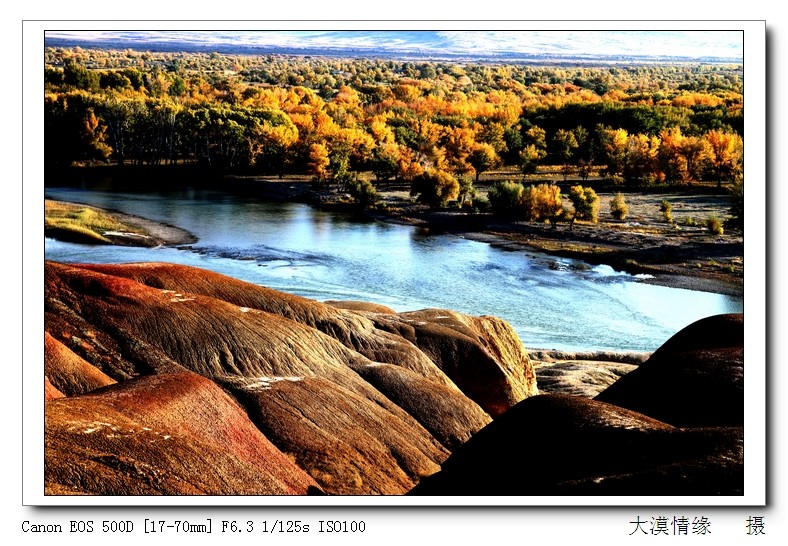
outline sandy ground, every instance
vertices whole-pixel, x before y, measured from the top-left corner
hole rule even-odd
[[[178,227],[123,213],[112,211],[111,212],[116,218],[123,223],[141,230],[159,245],[173,246],[197,243],[197,238],[189,232]],[[129,243],[133,244],[133,238]]]

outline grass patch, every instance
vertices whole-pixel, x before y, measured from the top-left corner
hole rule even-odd
[[[708,232],[718,236],[723,236],[724,230],[721,220],[717,216],[712,214],[706,218],[706,227]]]
[[[116,231],[141,234],[140,230],[131,227],[119,221],[111,214],[83,205],[66,203],[49,200],[45,200],[45,233],[60,239],[66,240],[102,243],[111,243],[103,234],[109,231]]]

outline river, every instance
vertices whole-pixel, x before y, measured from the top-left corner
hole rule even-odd
[[[187,248],[139,248],[81,245],[45,239],[45,259],[66,262],[118,263],[148,261],[172,262],[201,267],[265,286],[318,300],[362,300],[384,304],[398,311],[437,307],[478,315],[500,316],[512,324],[526,347],[533,349],[652,351],[680,329],[702,317],[720,313],[743,312],[743,298],[653,285],[606,266],[589,266],[581,262],[529,252],[512,252],[452,235],[432,235],[416,227],[361,220],[345,214],[323,212],[304,204],[259,202],[251,198],[199,189],[138,193],[48,187],[46,197],[104,207],[175,225],[193,233],[200,241]]]

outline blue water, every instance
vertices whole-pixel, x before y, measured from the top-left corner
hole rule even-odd
[[[201,267],[272,288],[319,300],[361,300],[385,304],[399,311],[438,307],[479,315],[495,315],[510,321],[527,348],[553,348],[567,350],[654,350],[678,330],[700,318],[719,313],[742,312],[743,298],[650,285],[607,266],[590,267],[580,262],[528,252],[511,252],[451,235],[431,235],[415,227],[357,220],[347,215],[319,211],[303,204],[267,203],[215,191],[185,190],[163,193],[124,193],[68,188],[46,188],[47,197],[101,206],[180,226],[200,239],[188,249],[166,248],[151,249],[70,244],[49,239],[45,240],[45,259],[67,262],[115,263],[149,261],[173,262]]]

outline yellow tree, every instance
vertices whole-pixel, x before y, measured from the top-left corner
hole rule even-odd
[[[316,182],[320,185],[325,182],[328,176],[328,169],[330,161],[327,147],[321,143],[315,143],[309,146],[308,172],[314,177]]]
[[[365,125],[374,139],[377,145],[392,143],[395,141],[395,135],[391,128],[387,124],[387,120],[392,116],[384,114],[377,114],[366,121]]]
[[[655,174],[658,169],[657,159],[660,141],[658,137],[641,134],[631,135],[627,138],[626,151],[623,172],[625,179],[629,182],[643,183],[642,182],[655,179]]]
[[[493,146],[485,143],[480,143],[475,146],[468,159],[475,172],[475,181],[478,183],[480,175],[484,172],[488,171],[496,167],[500,164],[500,160]]]
[[[420,175],[413,179],[411,190],[411,195],[416,196],[419,201],[426,204],[433,208],[440,207],[444,207],[451,200],[457,199],[460,189],[460,184],[456,177],[445,171],[439,170],[433,168],[429,168]]]
[[[363,110],[358,93],[352,88],[348,86],[341,86],[337,94],[332,101],[326,105],[326,109],[329,115],[342,127],[355,127],[358,120],[362,119],[363,115]]]
[[[708,142],[710,149],[708,156],[711,169],[717,181],[718,186],[720,188],[723,180],[733,180],[743,171],[743,140],[740,135],[733,133],[729,133],[718,130],[711,130],[706,135],[706,141]]]
[[[248,138],[250,143],[250,157],[255,165],[264,167],[268,170],[274,172],[281,178],[290,157],[293,147],[298,140],[298,131],[296,127],[286,116],[281,116],[287,122],[277,125],[267,122],[259,123],[252,127]]]
[[[627,155],[627,146],[629,138],[628,132],[623,129],[613,129],[609,127],[599,126],[597,132],[602,153],[607,165],[607,171],[609,175],[618,175],[623,173]]]
[[[471,171],[473,168],[469,162],[469,157],[476,145],[474,130],[469,127],[445,127],[442,141],[448,166],[455,172],[461,174]]]
[[[658,160],[662,178],[669,184],[686,182],[689,177],[687,166],[687,160],[683,150],[686,138],[682,133],[678,125],[660,132],[660,145],[658,153]]]
[[[570,232],[573,228],[573,225],[576,219],[587,220],[593,223],[597,223],[599,210],[599,198],[593,188],[577,185],[570,187],[569,198],[573,205],[574,211],[570,221]]]
[[[537,186],[530,186],[523,192],[521,200],[525,218],[529,220],[542,221],[549,221],[551,225],[555,228],[558,221],[563,216],[563,207],[560,187],[556,185],[546,184],[541,184]]]
[[[685,138],[682,148],[682,152],[686,158],[688,175],[690,180],[700,180],[709,161],[712,153],[710,144],[704,137],[693,137]]]
[[[406,146],[402,145],[398,145],[399,153],[396,158],[397,164],[397,176],[403,180],[412,181],[417,177],[424,173],[424,168],[417,158],[415,152]]]
[[[113,149],[106,143],[106,127],[100,124],[100,121],[91,108],[86,112],[85,117],[82,121],[83,129],[83,139],[89,149],[94,150],[94,155],[103,161],[108,161]]]

